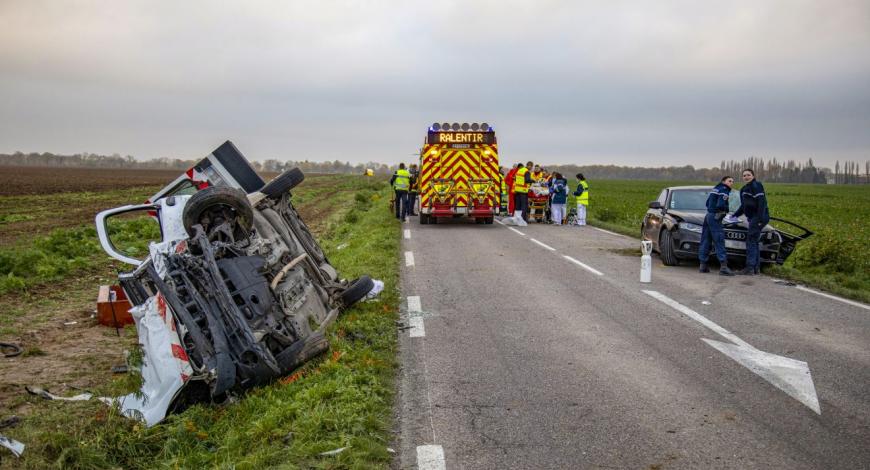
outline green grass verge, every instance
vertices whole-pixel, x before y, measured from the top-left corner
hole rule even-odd
[[[385,289],[376,302],[361,303],[344,313],[329,330],[331,349],[323,357],[313,360],[284,380],[249,392],[236,403],[225,405],[199,404],[150,428],[118,415],[115,411],[97,402],[62,403],[22,397],[32,408],[22,424],[3,432],[28,446],[20,461],[6,456],[0,465],[27,468],[251,468],[387,468],[393,457],[387,449],[391,442],[392,408],[396,365],[399,264],[399,225],[384,207],[390,191],[381,182],[355,178],[342,184],[355,191],[341,200],[346,203],[330,213],[321,245],[343,277],[352,278],[365,273],[385,282]],[[93,391],[99,395],[117,395],[137,388],[133,376],[122,376]],[[343,447],[348,449],[336,455],[321,457],[321,453]]]

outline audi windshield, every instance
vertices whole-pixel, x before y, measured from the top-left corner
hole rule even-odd
[[[706,201],[711,189],[683,189],[681,190],[672,190],[670,199],[668,209],[680,211],[706,211]],[[729,212],[735,212],[739,207],[739,191],[732,191],[729,200]]]

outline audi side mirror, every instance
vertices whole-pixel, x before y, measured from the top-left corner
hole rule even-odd
[[[662,209],[663,207],[660,202],[656,201],[653,201],[649,203],[648,206],[650,209]]]

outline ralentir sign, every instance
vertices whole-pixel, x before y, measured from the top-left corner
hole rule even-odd
[[[434,132],[429,135],[429,143],[471,143],[490,144],[494,143],[494,133],[488,132]]]

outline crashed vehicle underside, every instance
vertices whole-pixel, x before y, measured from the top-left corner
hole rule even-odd
[[[304,179],[300,170],[293,169],[251,192],[256,182],[249,177],[254,171],[229,141],[185,174],[201,177],[190,184],[173,184],[188,191],[174,191],[169,186],[146,204],[116,208],[97,215],[97,228],[104,247],[111,256],[139,265],[132,272],[119,274],[120,285],[131,301],[144,356],[142,392],[115,399],[124,412],[152,424],[163,418],[167,412],[201,400],[223,401],[228,395],[281,377],[329,347],[324,331],[341,310],[364,298],[374,283],[365,275],[353,281],[341,280],[291,203],[290,190]],[[143,209],[159,220],[163,241],[151,244],[149,257],[142,261],[130,259],[112,245],[108,220],[111,216]]]

